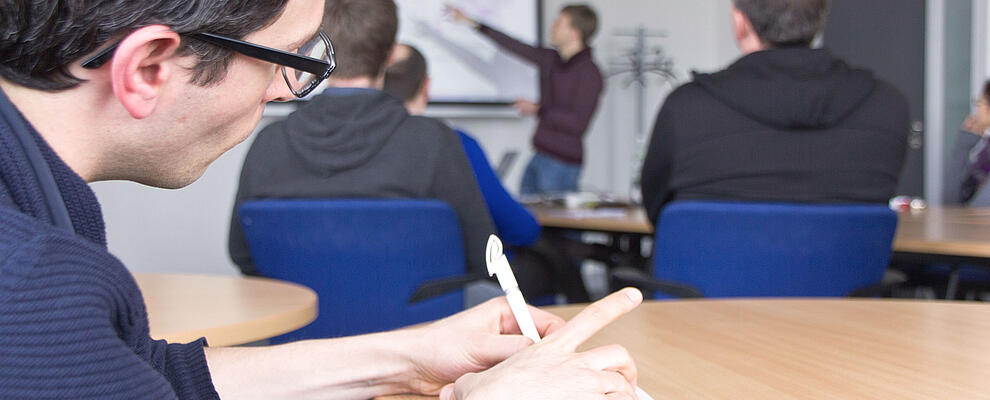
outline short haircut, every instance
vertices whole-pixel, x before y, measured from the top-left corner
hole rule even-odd
[[[982,95],[984,100],[990,103],[990,80],[987,80],[984,85]]]
[[[323,22],[323,26],[333,42],[338,62],[334,74],[337,78],[377,77],[384,69],[390,53],[394,45],[398,27],[397,8],[393,0],[327,0]]]
[[[761,41],[766,45],[773,48],[786,47],[809,47],[825,25],[829,9],[830,0],[734,0],[735,7],[739,10],[748,18]]]
[[[598,19],[597,14],[590,6],[583,4],[573,4],[562,7],[561,14],[565,14],[570,18],[572,27],[576,29],[581,35],[583,43],[587,45],[598,30]]]
[[[419,50],[410,45],[402,45],[408,48],[408,54],[406,58],[396,61],[385,69],[384,91],[405,102],[412,100],[418,95],[427,77],[427,64],[425,59]]]
[[[239,38],[268,26],[276,20],[284,10],[287,0],[185,0],[125,1],[95,0],[85,1],[33,0],[0,0],[0,76],[15,84],[39,90],[58,91],[75,87],[83,81],[69,72],[70,65],[113,41],[141,27],[156,24],[166,25],[179,34],[206,32]],[[179,55],[195,54],[200,60],[194,67],[193,81],[204,86],[223,80],[233,52],[204,42],[183,39]]]

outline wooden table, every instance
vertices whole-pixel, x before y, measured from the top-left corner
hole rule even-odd
[[[311,289],[298,285],[269,279],[220,276],[156,274],[134,274],[147,306],[152,337],[173,342],[189,342],[205,336],[210,346],[228,346],[254,342],[289,332],[305,325],[315,319],[317,312],[317,296]]]
[[[921,212],[901,213],[897,234],[894,243],[894,249],[899,258],[912,258],[916,259],[935,258],[927,261],[943,262],[990,263],[990,208],[932,208]]]
[[[934,207],[924,211],[899,213],[899,223],[893,246],[896,258],[928,262],[945,262],[990,264],[990,208]],[[643,211],[637,208],[615,209],[599,217],[588,211],[567,210],[559,207],[532,206],[528,207],[536,216],[541,225],[548,228],[614,233],[624,233],[649,235],[654,232]]]
[[[974,303],[867,300],[704,300],[648,303],[608,327],[590,340],[586,348],[615,343],[626,345],[637,362],[640,387],[657,399],[990,399],[990,305]],[[575,315],[579,307],[548,308],[565,319]],[[421,397],[404,396],[391,399],[417,399]]]

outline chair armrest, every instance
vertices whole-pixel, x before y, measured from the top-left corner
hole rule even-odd
[[[436,297],[443,295],[456,290],[461,289],[469,284],[479,281],[484,281],[489,280],[489,276],[483,273],[475,273],[457,277],[437,279],[425,282],[418,286],[408,301],[409,304],[413,304]]]
[[[890,297],[893,290],[899,286],[902,282],[893,282],[891,283],[883,283],[870,285],[856,289],[849,293],[846,297],[853,298],[865,298],[886,297]]]
[[[615,268],[611,274],[613,281],[619,283],[624,286],[634,286],[644,290],[657,291],[679,298],[703,298],[704,294],[698,289],[690,285],[657,279],[648,275],[641,271],[630,268]]]

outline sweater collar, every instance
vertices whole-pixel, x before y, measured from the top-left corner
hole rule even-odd
[[[592,58],[592,47],[585,47],[585,48],[566,61],[564,61],[564,65],[573,65],[578,63],[590,61]]]
[[[100,206],[95,194],[86,182],[61,159],[28,121],[20,115],[29,134],[34,140],[50,169],[64,201],[77,234],[96,244],[106,247],[105,227]],[[12,204],[22,213],[49,224],[49,216],[42,191],[26,157],[21,150],[13,131],[14,127],[0,121],[0,191],[4,191]],[[0,102],[11,104],[4,93],[0,90]]]

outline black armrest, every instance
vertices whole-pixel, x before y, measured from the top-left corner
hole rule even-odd
[[[894,282],[892,283],[883,283],[870,285],[860,288],[854,290],[846,296],[850,298],[866,298],[885,297],[889,297],[894,289],[899,286],[901,282]]]
[[[657,291],[679,298],[703,298],[704,296],[700,290],[690,285],[657,279],[647,275],[641,271],[630,268],[617,268],[612,271],[611,275],[614,282],[618,283],[622,286],[634,286],[644,290]]]
[[[469,284],[480,281],[485,281],[489,279],[488,275],[483,273],[475,273],[457,277],[439,279],[426,282],[418,286],[408,301],[409,304],[414,304],[432,298],[460,289]]]

